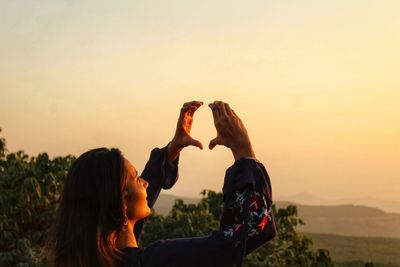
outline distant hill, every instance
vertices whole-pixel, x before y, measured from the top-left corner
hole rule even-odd
[[[336,205],[347,204],[362,205],[370,207],[375,207],[383,210],[390,213],[400,213],[400,201],[380,199],[378,198],[366,196],[363,197],[357,196],[351,198],[333,199],[326,198],[317,196],[308,192],[302,192],[293,195],[279,196],[275,195],[274,201],[289,201],[306,205]]]
[[[285,207],[290,204],[295,205],[298,209],[298,216],[307,224],[299,227],[299,231],[311,233],[333,234],[347,236],[372,237],[377,237],[400,238],[400,213],[389,213],[377,208],[348,204],[344,205],[328,206],[322,205],[318,206],[297,204],[292,202],[280,201],[275,201],[276,207]],[[178,197],[173,195],[161,194],[154,207],[157,212],[166,215],[171,209],[174,202]],[[197,203],[201,198],[181,198],[187,203]]]
[[[303,205],[290,202],[284,202],[275,202],[277,207],[285,207],[291,203],[297,207],[299,217],[305,222],[304,226],[299,227],[299,231],[302,231],[312,233],[325,233],[349,236],[370,237],[377,237],[400,238],[400,214],[396,213],[388,213],[380,209],[363,206],[347,204],[348,205],[326,206],[319,206]]]
[[[175,200],[179,198],[182,199],[185,203],[190,204],[195,204],[199,202],[201,198],[196,198],[178,197],[173,195],[167,194],[160,194],[159,197],[154,206],[154,208],[156,212],[165,216],[169,213],[170,209],[171,210]]]

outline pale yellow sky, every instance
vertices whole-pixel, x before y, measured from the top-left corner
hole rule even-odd
[[[11,151],[22,149],[32,155],[45,151],[52,156],[71,154],[78,155],[88,149],[100,146],[118,146],[138,169],[142,170],[152,148],[166,145],[173,135],[180,106],[186,101],[201,100],[207,103],[217,100],[229,102],[247,125],[257,156],[265,165],[271,177],[275,198],[307,191],[316,196],[336,199],[368,196],[399,201],[400,181],[399,169],[400,155],[400,15],[400,2],[395,0],[316,1],[133,1],[0,1],[0,127]],[[194,147],[185,149],[181,155],[179,183],[168,193],[184,196],[198,196],[202,188],[221,190],[225,169],[234,162],[230,152],[223,147],[201,151]],[[201,140],[206,147],[215,134],[211,113],[206,105],[197,111],[192,136]]]

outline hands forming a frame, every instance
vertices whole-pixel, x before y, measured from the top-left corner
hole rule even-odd
[[[214,101],[213,103],[209,103],[208,105],[212,111],[215,127],[217,132],[217,136],[209,142],[209,149],[211,150],[218,145],[222,145],[231,149],[235,160],[239,159],[242,157],[255,157],[249,136],[245,127],[242,121],[233,109],[228,105],[230,104],[220,101]],[[171,161],[175,159],[183,148],[187,146],[196,146],[203,150],[203,146],[201,142],[191,137],[190,133],[193,121],[193,117],[196,110],[203,105],[203,101],[192,101],[186,103],[182,106],[178,120],[175,134],[172,140],[168,145],[168,159]]]

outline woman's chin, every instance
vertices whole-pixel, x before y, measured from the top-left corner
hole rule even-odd
[[[151,215],[152,212],[150,208],[148,207],[147,206],[148,210],[148,215],[146,217]]]

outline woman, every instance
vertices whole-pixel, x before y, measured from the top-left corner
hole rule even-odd
[[[209,144],[209,149],[213,149],[216,145],[223,145],[231,149],[235,160],[234,164],[227,169],[223,186],[224,210],[220,223],[220,229],[212,232],[209,236],[161,240],[153,243],[146,247],[138,247],[138,242],[145,222],[161,190],[171,188],[178,180],[178,165],[180,151],[185,147],[191,145],[203,148],[201,143],[190,136],[194,113],[203,103],[199,101],[194,101],[183,104],[174,137],[166,147],[153,149],[142,174],[138,177],[138,170],[121,153],[118,149],[99,148],[88,151],[75,160],[68,173],[61,196],[61,200],[53,230],[50,264],[57,266],[139,266],[143,267],[156,266],[234,266],[241,266],[242,257],[276,236],[274,220],[271,210],[272,200],[271,184],[267,172],[262,164],[256,158],[247,132],[241,120],[228,104],[220,101],[209,103],[218,135]]]

